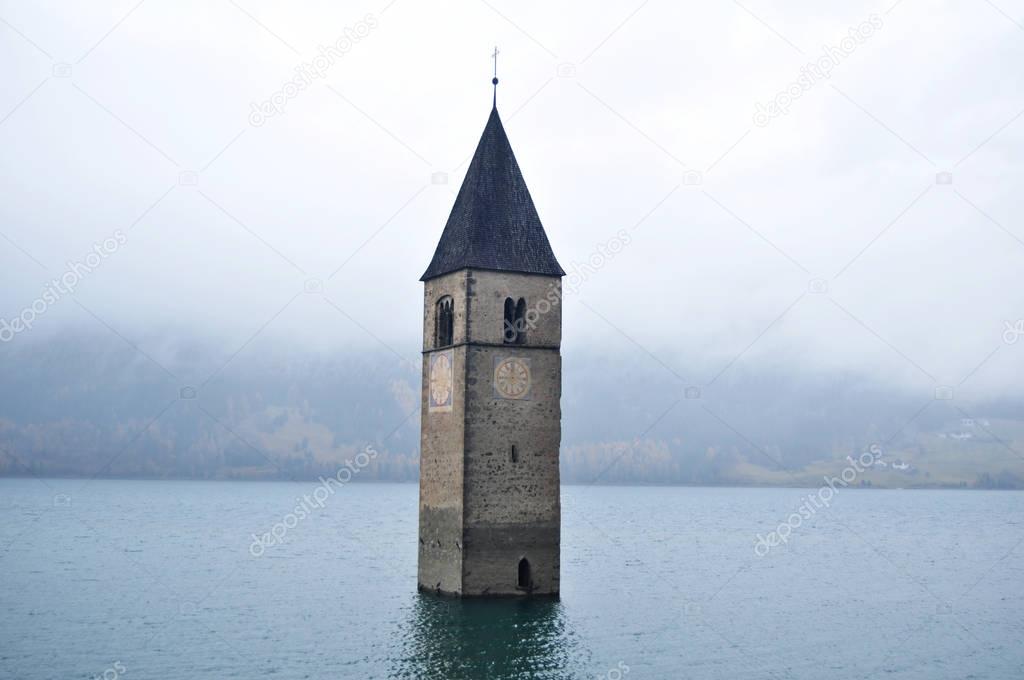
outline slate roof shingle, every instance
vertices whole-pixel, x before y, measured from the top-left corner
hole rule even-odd
[[[420,281],[425,281],[457,270],[467,268],[561,276],[565,275],[553,252],[495,107],[491,112],[433,257]]]

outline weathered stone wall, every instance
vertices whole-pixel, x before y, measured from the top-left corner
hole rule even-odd
[[[511,349],[471,346],[467,357],[466,422],[463,523],[464,536],[463,593],[516,594],[517,566],[523,556],[529,561],[536,593],[557,593],[559,573],[558,548],[560,527],[559,482],[560,410],[560,358],[557,350],[519,347]],[[529,398],[520,400],[503,399],[493,396],[493,362],[508,355],[529,359],[532,377]],[[511,446],[516,446],[516,460],[512,456]]]
[[[559,553],[560,531],[559,478],[561,363],[559,348],[561,337],[560,278],[475,270],[461,271],[426,282],[424,305],[424,348],[421,443],[419,587],[462,595],[558,594],[559,588]],[[454,299],[454,398],[451,412],[428,412],[429,360],[434,340],[435,304],[445,294]],[[529,395],[522,400],[497,397],[493,384],[495,360],[512,356],[528,360],[531,375]],[[504,298],[525,298],[529,324],[524,345],[504,345]],[[525,557],[531,565],[532,588],[527,592],[517,586],[519,560]],[[511,446],[516,446],[516,460],[512,458]]]
[[[525,558],[530,562],[534,593],[558,593],[560,524],[559,473],[561,369],[560,344],[561,306],[556,294],[560,289],[560,279],[509,273],[473,271],[468,280],[469,337],[471,344],[467,355],[465,464],[464,473],[464,515],[463,594],[523,594],[517,585],[519,559]],[[494,366],[506,356],[527,359],[530,367],[530,391],[525,399],[500,399],[494,391]],[[538,310],[523,345],[503,345],[504,299],[525,297],[527,310]],[[549,305],[536,305],[544,297]],[[512,455],[512,446],[516,446],[516,460]]]
[[[465,408],[464,384],[466,347],[456,347],[453,351],[453,394],[451,411],[431,413],[428,407],[429,391],[429,368],[434,339],[434,308],[437,300],[446,294],[454,298],[454,334],[456,342],[465,337],[465,271],[456,273],[427,282],[424,301],[424,347],[421,388],[421,435],[418,582],[421,589],[456,594],[462,593],[463,491],[463,471]]]
[[[462,270],[425,282],[424,291],[423,330],[423,349],[426,351],[434,348],[435,329],[436,319],[435,310],[437,302],[446,295],[453,297],[454,307],[454,344],[461,344],[466,341],[467,333],[467,299],[466,295],[468,274],[467,270]]]
[[[561,335],[561,278],[505,272],[470,270],[467,281],[469,294],[467,309],[469,319],[468,332],[470,341],[479,343],[502,344],[504,340],[504,301],[508,296],[514,299],[525,298],[530,320],[536,318],[534,327],[527,327],[526,346],[560,347]]]

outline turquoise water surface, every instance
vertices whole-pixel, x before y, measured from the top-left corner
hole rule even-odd
[[[317,494],[318,483],[275,483],[0,479],[0,678],[36,679],[307,678],[726,678],[1024,678],[1024,492],[839,490],[829,506],[793,520],[810,490],[640,487],[563,487],[562,597],[560,601],[454,601],[416,594],[417,486],[355,483]],[[757,554],[758,538],[789,524],[787,540]]]

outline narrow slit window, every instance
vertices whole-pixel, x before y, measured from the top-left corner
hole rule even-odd
[[[526,340],[526,302],[524,298],[519,298],[515,308],[515,318],[514,327],[516,331],[515,344],[523,344]]]
[[[516,306],[515,302],[511,297],[507,297],[504,302],[503,329],[503,340],[505,344],[514,344],[517,338],[516,317],[515,319]]]
[[[510,459],[512,463],[518,462],[518,453],[516,445],[512,444],[510,448]]]

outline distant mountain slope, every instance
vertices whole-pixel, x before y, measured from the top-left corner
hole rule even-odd
[[[248,352],[235,357],[198,342],[168,347],[151,361],[114,336],[75,334],[0,349],[0,475],[308,479],[335,474],[340,466],[370,445],[379,453],[357,477],[361,480],[413,481],[418,477],[419,370],[387,352],[338,352],[332,355]],[[857,475],[856,484],[893,487],[946,486],[1024,488],[1024,410],[1018,401],[963,403],[894,391],[849,375],[805,379],[780,371],[736,375],[696,394],[659,366],[631,357],[567,356],[564,365],[562,474],[565,483],[724,484],[821,485],[823,476],[840,474],[849,462],[875,445],[879,462]]]

